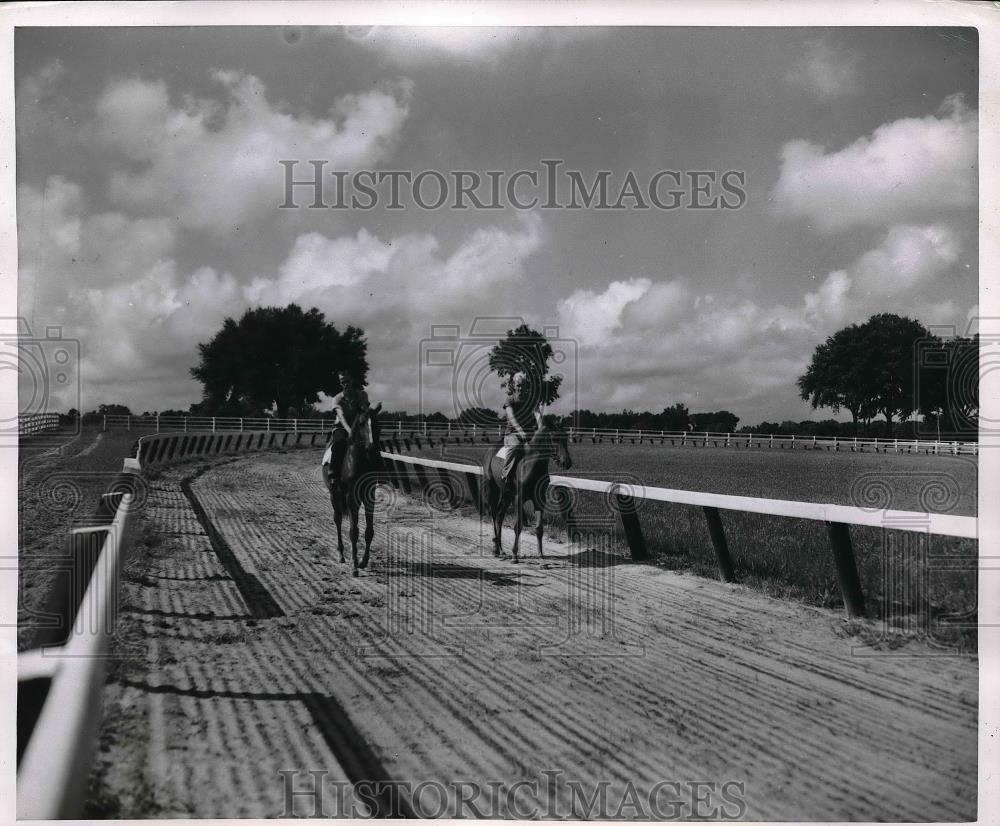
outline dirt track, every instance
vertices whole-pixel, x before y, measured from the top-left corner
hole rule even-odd
[[[108,689],[94,813],[125,816],[270,817],[285,813],[285,784],[310,787],[309,771],[328,771],[322,814],[340,816],[336,781],[436,781],[411,803],[422,814],[438,814],[437,789],[446,789],[449,815],[590,817],[961,820],[975,818],[977,773],[977,663],[970,656],[943,656],[914,642],[896,654],[864,648],[836,613],[775,600],[738,588],[547,540],[547,560],[538,560],[530,534],[521,566],[493,558],[481,523],[385,489],[380,500],[372,570],[355,579],[334,558],[334,524],[312,451],[254,457],[208,467],[176,467],[154,481],[144,515],[148,544],[126,582],[120,649],[133,655],[117,668]],[[214,529],[209,537],[181,484],[184,479]],[[312,815],[315,801],[299,796],[294,811]],[[585,806],[604,782],[606,806]]]

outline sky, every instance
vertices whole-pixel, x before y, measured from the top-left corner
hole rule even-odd
[[[883,311],[965,331],[977,312],[977,41],[974,29],[894,28],[412,28],[152,27],[148,28],[17,28],[15,42],[19,270],[18,311],[37,336],[54,325],[79,343],[81,400],[56,394],[55,407],[126,403],[135,411],[185,408],[201,396],[188,368],[225,319],[260,305],[316,306],[339,328],[352,324],[367,331],[370,396],[391,410],[454,412],[469,405],[500,407],[500,382],[481,368],[493,334],[523,320],[556,340],[563,395],[552,411],[660,409],[680,401],[695,411],[730,409],[742,422],[829,417],[800,399],[795,385],[816,346],[837,329]],[[285,160],[297,160],[296,179],[310,175],[307,160],[325,160],[325,171],[376,170],[544,174],[543,161],[556,159],[589,181],[606,169],[612,201],[629,173],[644,187],[658,171],[740,172],[745,196],[734,209],[648,208],[519,209],[390,208],[384,196],[373,209],[309,209],[309,193],[295,190],[300,208],[284,209]],[[449,362],[427,354],[451,348],[459,355]],[[326,202],[334,199],[333,175],[326,177]]]

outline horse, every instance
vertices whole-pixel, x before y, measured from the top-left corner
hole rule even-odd
[[[533,503],[537,516],[536,532],[539,556],[544,558],[542,544],[545,501],[549,483],[549,460],[553,458],[564,471],[572,467],[572,461],[568,449],[568,436],[562,429],[540,427],[525,447],[521,458],[513,470],[506,484],[501,481],[502,459],[498,457],[498,450],[489,451],[483,461],[484,498],[492,520],[494,533],[494,556],[501,557],[501,533],[503,520],[512,501],[516,507],[514,543],[512,549],[514,563],[519,562],[519,541],[524,519],[524,505],[529,501]]]
[[[377,417],[381,407],[381,403],[374,408],[360,412],[347,439],[346,453],[336,485],[332,479],[329,466],[325,461],[321,466],[324,483],[329,492],[337,531],[338,549],[341,563],[346,562],[342,532],[342,520],[345,510],[350,514],[350,537],[352,545],[353,576],[359,576],[359,570],[367,567],[370,556],[370,548],[374,533],[374,497],[377,472],[383,467],[379,451],[380,436]],[[359,520],[362,505],[365,511],[365,546],[362,561],[358,562]]]

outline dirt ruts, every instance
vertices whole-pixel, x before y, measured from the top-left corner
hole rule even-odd
[[[356,580],[335,560],[335,530],[315,456],[297,452],[257,456],[207,468],[189,486],[204,513],[202,521],[181,488],[192,467],[173,469],[152,480],[141,545],[124,590],[119,649],[127,654],[108,683],[99,766],[94,776],[93,813],[139,816],[272,817],[290,813],[348,816],[364,779],[392,785],[417,813],[438,814],[434,794],[442,789],[447,816],[652,817],[651,799],[662,816],[813,820],[974,819],[977,782],[977,661],[914,642],[890,652],[862,646],[838,613],[775,600],[741,588],[628,561],[600,549],[546,541],[547,559],[539,560],[529,540],[521,566],[491,556],[488,526],[469,516],[440,512],[386,487],[380,494],[371,571]],[[216,530],[244,574],[253,577],[263,591],[248,591],[212,543]],[[262,616],[256,594],[265,592],[284,615]],[[326,784],[320,812],[314,795],[290,795],[315,783]]]

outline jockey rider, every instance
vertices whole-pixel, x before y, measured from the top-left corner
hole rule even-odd
[[[511,376],[508,385],[509,392],[503,405],[506,421],[506,432],[504,436],[504,446],[505,456],[501,479],[506,483],[513,469],[525,450],[525,446],[542,425],[541,405],[539,395],[540,387],[534,388],[528,380],[527,373],[518,372]]]
[[[370,402],[364,387],[355,384],[354,377],[346,371],[341,370],[337,376],[342,389],[333,399],[334,410],[336,414],[336,421],[322,462],[324,470],[328,475],[335,486],[339,481],[340,474],[346,454],[349,437],[359,414],[363,411],[370,409]]]

